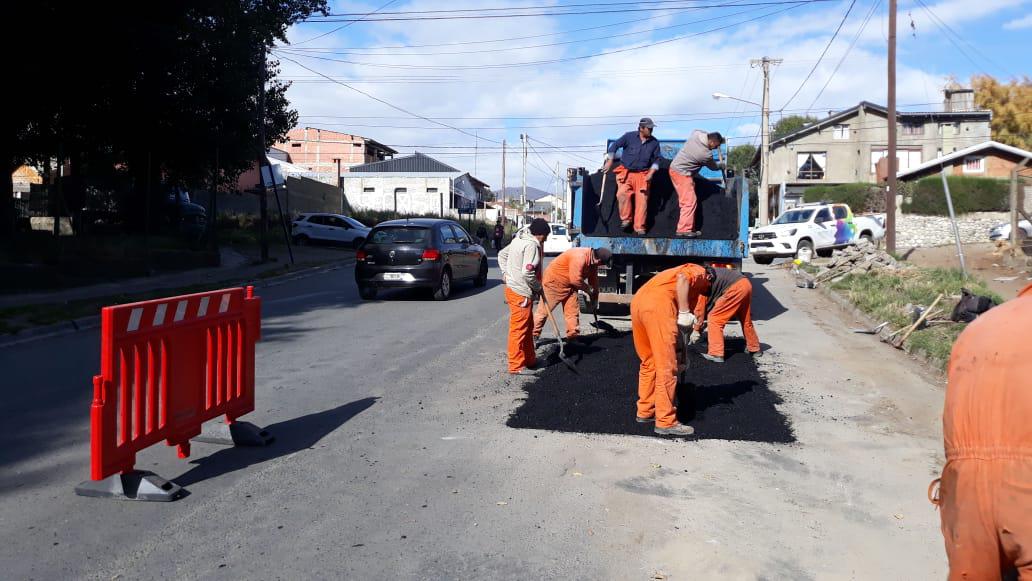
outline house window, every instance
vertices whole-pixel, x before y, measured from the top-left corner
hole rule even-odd
[[[844,140],[849,139],[850,135],[849,128],[849,124],[838,124],[833,126],[833,139],[838,140]]]
[[[985,158],[980,156],[970,156],[965,158],[963,173],[984,173],[985,169]]]
[[[959,123],[951,122],[949,123],[939,123],[938,127],[939,135],[945,137],[950,137],[955,135],[959,133]]]
[[[827,153],[825,152],[812,152],[808,153],[797,153],[797,179],[813,179],[815,180],[824,179]]]
[[[375,192],[375,188],[373,187],[364,187],[363,190],[364,193],[373,193]]]
[[[907,123],[903,123],[902,126],[902,135],[911,136],[924,136],[924,124]]]
[[[897,149],[897,156],[898,164],[897,171],[902,172],[916,167],[922,163],[922,152],[919,150],[911,150]],[[887,149],[872,149],[871,156],[871,174],[877,174],[877,163],[882,159],[887,157]]]
[[[291,147],[294,148],[299,148],[303,145],[300,143],[291,143]]]
[[[438,189],[436,188],[427,188],[427,193],[430,194],[434,194],[438,193]]]

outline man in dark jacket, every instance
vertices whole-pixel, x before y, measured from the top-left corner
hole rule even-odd
[[[655,173],[659,168],[659,142],[652,135],[655,125],[649,117],[640,119],[638,130],[626,133],[609,146],[606,161],[602,171],[607,172],[612,168],[615,155],[618,150],[622,149],[621,164],[614,169],[618,185],[617,197],[622,228],[626,229],[632,226],[637,234],[642,235],[646,234],[646,219],[647,201],[650,183]]]
[[[493,237],[494,243],[494,247],[496,251],[500,251],[502,248],[502,243],[504,236],[504,228],[501,217],[499,217],[494,228]]]

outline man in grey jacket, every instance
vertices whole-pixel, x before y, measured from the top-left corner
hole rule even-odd
[[[511,243],[498,253],[498,264],[503,276],[505,297],[510,310],[510,320],[508,340],[508,370],[510,374],[525,375],[535,375],[539,370],[535,369],[536,357],[533,340],[533,300],[541,294],[542,258],[543,254],[542,245],[551,231],[550,224],[539,218],[532,221],[528,229],[520,231]]]
[[[678,196],[680,212],[676,233],[680,236],[695,238],[701,235],[700,231],[695,230],[695,216],[697,208],[697,199],[694,187],[694,178],[703,166],[715,170],[720,168],[713,158],[712,151],[718,148],[725,141],[719,132],[708,133],[701,130],[694,130],[669,166],[669,176]]]

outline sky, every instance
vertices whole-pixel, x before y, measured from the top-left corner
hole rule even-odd
[[[298,23],[288,31],[288,42],[271,53],[280,63],[280,78],[292,83],[287,96],[300,116],[299,125],[361,135],[395,147],[400,155],[419,151],[472,174],[497,189],[503,184],[502,141],[506,142],[505,186],[522,184],[523,156],[520,134],[528,135],[527,184],[552,192],[568,167],[599,168],[607,140],[636,129],[639,117],[651,116],[659,139],[684,139],[694,128],[722,132],[731,146],[758,141],[763,75],[749,61],[766,55],[784,60],[772,68],[770,94],[772,124],[782,115],[805,114],[821,117],[864,101],[886,104],[887,0],[822,0],[788,3],[784,0],[654,0],[650,2],[619,2],[615,0],[492,0],[330,2],[331,16]],[[972,75],[988,74],[1003,80],[1031,76],[1027,56],[1032,50],[1032,0],[898,0],[897,101],[901,110],[941,111],[942,88],[950,77],[967,86]],[[715,91],[753,103],[711,97]],[[519,12],[533,16],[481,18]]]

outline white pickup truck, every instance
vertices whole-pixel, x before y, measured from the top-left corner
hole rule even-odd
[[[753,229],[749,236],[749,252],[758,264],[769,264],[777,257],[796,257],[807,261],[813,258],[814,253],[828,257],[834,249],[854,244],[863,237],[877,244],[885,235],[882,216],[854,216],[847,204],[813,203],[800,206],[786,211],[769,225]]]

